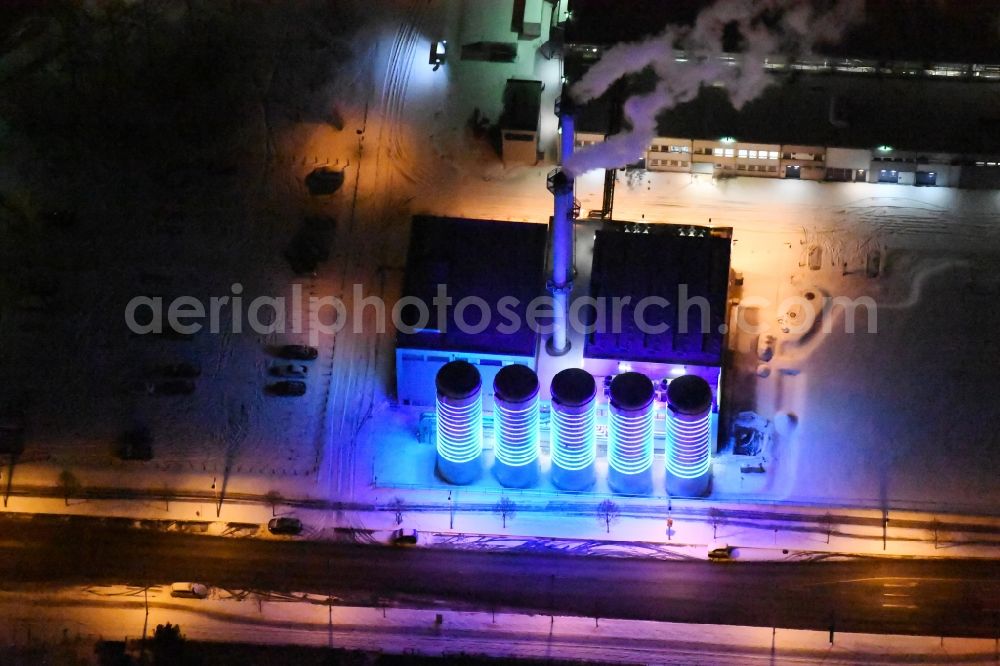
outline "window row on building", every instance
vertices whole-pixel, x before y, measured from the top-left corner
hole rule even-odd
[[[1000,160],[992,156],[898,151],[888,146],[865,149],[741,142],[729,136],[714,140],[685,139],[677,137],[657,137],[648,148],[646,155],[635,165],[654,171],[683,172],[721,176],[748,176],[840,182],[860,182],[979,188],[1000,188]],[[584,148],[603,142],[604,136],[592,133],[577,133],[575,144],[577,148]]]

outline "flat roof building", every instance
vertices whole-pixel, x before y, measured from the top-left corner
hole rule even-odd
[[[538,140],[542,85],[540,81],[516,79],[508,79],[504,90],[503,109],[500,119],[501,143],[502,157],[505,165],[518,164],[535,165],[538,161]]]
[[[406,304],[401,308],[400,319],[410,330],[396,332],[397,396],[400,404],[433,405],[435,397],[434,379],[439,368],[451,360],[464,360],[479,366],[484,388],[484,407],[491,407],[493,378],[503,365],[518,363],[534,368],[539,335],[525,324],[528,304],[543,291],[547,227],[539,224],[424,216],[414,216],[412,225],[403,293]],[[443,285],[451,305],[438,307],[435,300],[439,293],[439,285]],[[483,321],[481,309],[473,300],[486,303],[490,312],[488,321]],[[428,317],[421,322],[416,302],[423,303]],[[501,299],[506,299],[509,308],[501,307]]]
[[[610,303],[615,299],[623,299],[619,330],[614,330],[614,322],[587,335],[584,350],[585,359],[604,359],[629,362],[707,366],[721,366],[725,347],[731,240],[731,229],[671,225],[654,225],[613,222],[596,232],[590,287],[591,298]]]

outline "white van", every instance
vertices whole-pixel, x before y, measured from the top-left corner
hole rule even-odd
[[[177,582],[170,585],[170,596],[178,598],[190,598],[203,599],[207,597],[210,589],[204,584],[189,582]]]

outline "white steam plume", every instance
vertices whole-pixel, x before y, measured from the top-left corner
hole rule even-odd
[[[703,84],[721,84],[728,93],[731,103],[738,109],[761,93],[773,81],[763,67],[766,56],[788,51],[800,55],[810,53],[815,44],[837,40],[848,27],[863,15],[863,0],[720,0],[699,14],[692,27],[669,26],[661,33],[645,41],[614,45],[571,87],[570,94],[578,103],[585,103],[598,97],[621,77],[650,67],[658,79],[652,92],[631,97],[623,103],[623,116],[630,129],[610,137],[605,142],[576,151],[564,166],[569,175],[578,175],[590,170],[616,168],[640,158],[657,134],[656,116],[663,111],[695,98]],[[736,24],[745,47],[737,65],[723,60],[723,32],[728,24]],[[675,61],[675,49],[685,50],[688,60],[683,64]]]

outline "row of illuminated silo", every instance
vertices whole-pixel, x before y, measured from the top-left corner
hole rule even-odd
[[[654,385],[644,374],[629,372],[615,376],[610,386],[607,445],[608,481],[612,491],[625,494],[645,494],[653,491]],[[597,385],[592,374],[573,367],[560,372],[552,378],[550,421],[551,482],[558,488],[569,491],[583,491],[595,484]],[[480,476],[483,443],[482,382],[477,367],[464,361],[453,361],[442,367],[437,376],[437,464],[440,475],[452,484],[468,484]],[[495,404],[494,419],[495,458],[494,473],[504,487],[524,488],[536,484],[539,473],[539,381],[534,371],[523,365],[509,365],[498,371],[494,381]],[[666,447],[667,491],[674,495],[693,496],[706,494],[709,485],[711,460],[710,417],[713,398],[709,383],[694,374],[671,380],[667,390]]]

